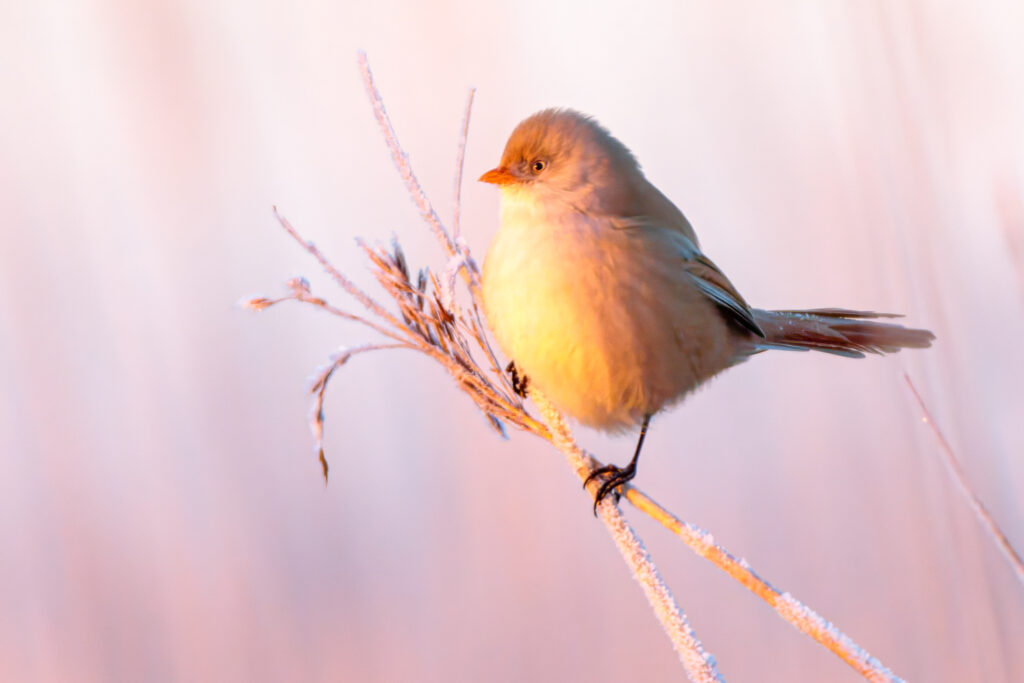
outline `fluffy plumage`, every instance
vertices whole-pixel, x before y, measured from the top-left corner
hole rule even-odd
[[[631,427],[676,401],[715,374],[766,349],[811,349],[852,356],[929,346],[932,333],[868,320],[881,314],[831,309],[812,311],[767,311],[752,309],[720,270],[701,252],[696,235],[683,214],[646,179],[631,152],[592,119],[572,110],[542,110],[520,123],[509,138],[499,166],[480,178],[502,187],[501,227],[488,250],[483,271],[483,297],[487,317],[502,349],[551,401],[584,424],[613,431]]]

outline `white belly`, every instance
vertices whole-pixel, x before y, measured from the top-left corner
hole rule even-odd
[[[645,414],[654,414],[733,362],[736,341],[716,306],[691,285],[681,268],[683,249],[674,232],[648,229],[620,230],[577,212],[545,213],[511,193],[503,193],[502,225],[486,256],[483,273],[483,293],[486,316],[501,348],[551,401],[584,424],[616,431],[639,424]]]

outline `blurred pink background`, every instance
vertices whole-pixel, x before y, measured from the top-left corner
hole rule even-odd
[[[365,48],[400,136],[439,212],[449,218],[455,145],[468,85],[478,88],[467,153],[464,222],[468,241],[480,258],[497,226],[497,192],[471,180],[494,164],[514,123],[539,108],[563,104],[594,114],[636,152],[651,179],[686,211],[708,252],[753,304],[765,307],[839,306],[897,311],[939,335],[933,350],[856,362],[815,354],[768,354],[728,373],[653,424],[637,483],[683,518],[706,528],[776,585],[810,604],[900,675],[915,681],[1024,681],[1024,591],[975,520],[937,456],[937,444],[901,380],[911,373],[978,490],[1019,550],[1024,548],[1024,361],[1024,46],[1024,4],[1012,2],[706,4],[666,2],[627,8],[581,3],[441,3],[41,2],[0,9],[0,596],[0,681],[435,681],[682,680],[676,658],[560,453],[519,432],[501,442],[438,366],[411,354],[359,356],[336,377],[328,393],[326,443],[334,477],[325,491],[312,449],[303,379],[337,347],[371,340],[367,332],[308,309],[285,305],[256,316],[234,305],[244,295],[277,293],[288,276],[304,274],[336,303],[348,303],[271,217],[274,204],[345,271],[370,284],[352,238],[383,241],[398,233],[414,266],[441,262],[386,155],[358,78],[354,51]],[[627,508],[694,626],[729,681],[857,681],[859,676],[657,526]],[[634,442],[580,430],[581,441],[604,459],[625,463]]]

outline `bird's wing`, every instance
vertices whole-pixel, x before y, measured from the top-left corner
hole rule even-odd
[[[733,285],[715,264],[700,251],[691,227],[683,218],[685,229],[681,225],[677,230],[677,240],[682,243],[683,268],[695,286],[704,294],[717,304],[726,316],[744,328],[764,339],[766,335],[757,323],[750,307]],[[610,217],[611,226],[616,229],[665,229],[664,218],[644,216],[632,216],[630,217]]]
[[[750,307],[728,279],[711,260],[698,251],[695,259],[686,262],[684,268],[693,282],[700,290],[717,304],[736,322],[746,329],[762,338],[767,336],[757,323]]]

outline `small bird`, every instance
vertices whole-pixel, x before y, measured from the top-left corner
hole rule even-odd
[[[569,109],[546,109],[523,120],[509,137],[499,165],[479,178],[501,189],[501,226],[486,255],[481,282],[485,314],[501,348],[512,361],[509,366],[516,390],[535,386],[557,406],[584,425],[616,433],[640,426],[639,440],[630,463],[624,468],[610,465],[597,469],[586,479],[602,478],[594,505],[633,477],[651,416],[677,402],[712,376],[767,349],[815,350],[852,358],[931,346],[932,332],[873,320],[897,315],[832,308],[805,310],[766,310],[751,308],[720,269],[702,252],[696,234],[682,212],[646,178],[632,152],[592,118]]]

